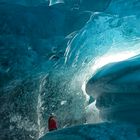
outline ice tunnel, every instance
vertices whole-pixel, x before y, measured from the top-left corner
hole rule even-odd
[[[65,139],[86,140],[140,140],[140,83],[140,23],[140,0],[134,0],[67,0],[1,0],[0,3],[0,140],[61,140]],[[48,132],[48,120],[50,113],[56,113],[58,124],[58,131]]]
[[[140,81],[139,74],[139,63],[140,55],[136,56],[121,62],[115,62],[107,65],[100,69],[90,80],[87,85],[87,93],[91,94],[96,100],[96,105],[98,109],[99,107],[100,113],[100,114],[105,120],[112,121],[121,121],[130,123],[134,123],[138,126],[140,120],[138,116],[139,116],[139,106],[140,100],[139,95],[140,97],[139,90],[139,79]]]

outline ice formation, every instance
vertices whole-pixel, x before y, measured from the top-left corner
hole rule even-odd
[[[60,136],[60,140],[67,138],[66,133],[70,134],[70,138],[81,139],[116,139],[120,140],[127,139],[139,139],[140,132],[139,125],[140,120],[139,107],[139,80],[140,28],[140,0],[99,0],[98,2],[95,0],[52,0],[48,1],[44,0],[24,0],[20,1],[16,0],[1,0],[0,5],[0,97],[0,139],[5,140],[23,139],[30,140],[37,140],[49,130],[47,130],[48,116],[53,111],[57,116],[60,129],[67,127],[81,124],[81,126],[68,129],[48,134],[40,139],[57,139],[53,134]],[[94,125],[83,125],[86,123],[101,123]],[[116,131],[121,132],[119,138],[115,133]],[[101,134],[105,136],[99,138]],[[128,122],[132,124],[123,124]],[[94,136],[89,134],[93,132]],[[106,129],[109,131],[106,134]],[[105,123],[101,122],[108,121]]]

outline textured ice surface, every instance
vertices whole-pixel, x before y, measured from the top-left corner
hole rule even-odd
[[[97,123],[103,120],[99,117],[106,118],[110,114],[100,113],[100,108],[103,104],[98,99],[96,102],[97,108],[94,109],[95,105],[91,104],[95,99],[95,97],[92,98],[88,95],[94,95],[93,91],[86,93],[86,85],[90,78],[97,74],[99,69],[104,70],[106,64],[125,60],[129,62],[130,58],[140,54],[140,25],[139,0],[130,0],[126,1],[122,0],[115,1],[115,0],[110,1],[100,0],[98,2],[94,0],[84,0],[80,1],[76,0],[64,0],[64,4],[60,1],[51,1],[52,5],[50,7],[47,1],[31,1],[3,0],[0,4],[0,88],[0,139],[7,139],[5,140],[18,139],[35,140],[47,132],[47,120],[50,113],[53,112],[57,115],[59,127],[60,128],[87,123]],[[130,80],[133,75],[131,74],[127,77],[126,74],[122,82],[125,84],[128,77]],[[131,85],[135,85],[136,79],[133,77]],[[117,116],[115,120],[124,121]],[[126,91],[130,90],[128,86],[126,86]],[[110,93],[114,92],[112,88],[109,92]],[[123,103],[124,98],[120,97]],[[112,101],[111,97],[106,98]],[[133,111],[134,107],[133,105],[132,109],[128,108]],[[107,70],[105,74],[110,73]],[[103,101],[109,101],[103,98]],[[128,67],[124,66],[124,70]],[[112,84],[112,80],[108,82]],[[116,75],[119,75],[118,70]],[[135,111],[137,112],[138,106]],[[119,89],[123,91],[121,87]]]

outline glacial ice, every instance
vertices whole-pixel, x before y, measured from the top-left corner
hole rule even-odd
[[[140,121],[139,116],[140,109],[139,107],[140,99],[140,95],[139,91],[140,85],[139,86],[140,80],[139,72],[140,64],[140,55],[133,57],[124,61],[111,63],[101,68],[90,80],[87,85],[87,93],[93,96],[96,100],[96,106],[100,111],[99,115],[100,114],[101,118],[105,120],[112,121],[132,123],[139,125]]]
[[[47,120],[50,113],[54,112],[57,116],[60,131],[48,134],[40,139],[58,139],[54,136],[60,136],[60,139],[65,138],[86,139],[117,139],[121,140],[130,139],[139,139],[139,98],[139,75],[140,33],[140,0],[107,0],[109,1],[101,0],[97,1],[93,0],[85,0],[79,1],[77,0],[51,1],[50,7],[48,1],[41,0],[33,1],[2,0],[0,4],[0,94],[0,139],[12,140],[16,139],[37,140],[47,132]],[[63,130],[62,128],[77,125],[81,124],[81,126],[77,126]],[[95,125],[83,125],[86,123],[98,123]],[[108,123],[100,123],[104,121],[111,121]],[[134,124],[122,125],[129,122]],[[128,125],[134,125],[129,127]]]
[[[138,135],[138,131],[136,127],[132,125],[119,123],[99,123],[101,124],[83,125],[77,126],[61,130],[55,132],[47,133],[46,135],[39,139],[40,140],[66,140],[64,139],[71,140],[106,140],[130,140],[135,139],[133,140],[138,140],[140,139]]]

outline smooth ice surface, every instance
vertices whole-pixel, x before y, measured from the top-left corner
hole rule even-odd
[[[140,107],[139,109],[140,99],[140,75],[140,57],[139,55],[121,62],[117,62],[109,64],[101,68],[89,81],[87,85],[87,93],[93,96],[96,100],[96,106],[100,111],[100,116],[104,119],[108,120],[109,121],[119,121],[135,123],[135,124],[139,125],[140,121],[139,117]]]
[[[136,128],[132,125],[124,124],[106,123],[100,123],[102,124],[90,125],[85,125],[72,127],[67,129],[61,130],[54,132],[49,133],[44,136],[38,140],[66,140],[64,139],[71,140],[106,140],[131,140],[133,139],[138,140],[140,139],[138,135],[138,128]]]
[[[49,3],[49,1],[47,0],[1,0],[0,2],[3,3],[16,4],[22,5],[25,6],[35,6],[39,5],[44,4],[48,5]]]

